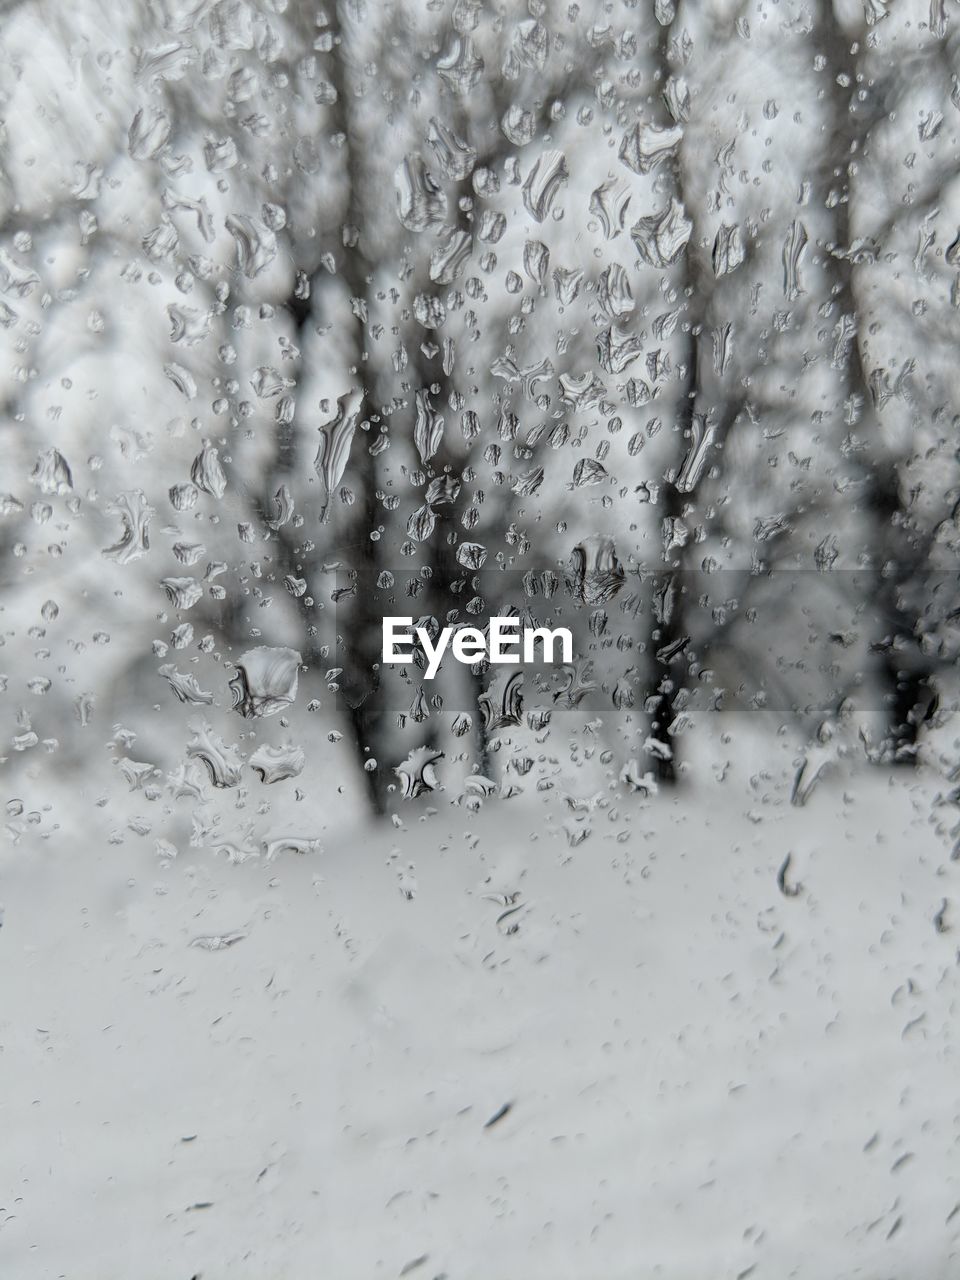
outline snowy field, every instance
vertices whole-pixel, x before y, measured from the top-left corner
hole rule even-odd
[[[950,907],[956,871],[932,823],[933,778],[876,770],[820,783],[803,810],[789,807],[789,775],[707,781],[676,794],[574,814],[557,800],[489,802],[480,813],[409,806],[408,825],[327,829],[322,852],[236,866],[196,849],[161,867],[148,840],[109,846],[86,809],[74,828],[5,844],[0,861],[2,995],[0,999],[0,1274],[13,1280],[301,1280],[413,1276],[415,1280],[845,1279],[946,1280],[960,1273],[957,943]],[[575,846],[560,827],[590,821],[592,836]]]

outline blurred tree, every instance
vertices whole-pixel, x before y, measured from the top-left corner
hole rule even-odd
[[[657,2],[650,22],[635,4],[374,4],[345,0],[321,10],[281,0],[155,0],[117,15],[92,0],[37,26],[37,3],[10,12],[0,43],[7,67],[0,194],[0,322],[11,347],[1,386],[11,480],[2,506],[11,665],[28,672],[10,699],[11,738],[83,761],[83,730],[99,718],[139,736],[140,749],[175,773],[188,723],[154,708],[210,717],[233,744],[241,723],[224,701],[242,654],[261,645],[300,653],[310,713],[296,730],[332,747],[346,730],[353,766],[373,807],[383,809],[396,764],[415,746],[453,755],[462,773],[532,769],[535,700],[599,727],[614,754],[671,779],[687,732],[709,733],[712,712],[770,705],[809,732],[848,698],[879,687],[888,720],[871,753],[909,759],[954,654],[952,561],[957,525],[955,313],[960,252],[945,231],[957,174],[954,52],[943,11],[914,0],[900,12],[872,5],[864,18],[825,2],[777,30],[756,7]],[[381,612],[390,606],[439,626],[512,610],[570,620],[579,648],[569,670],[530,673],[521,698],[501,671],[448,665],[431,685],[418,668],[379,670]]]

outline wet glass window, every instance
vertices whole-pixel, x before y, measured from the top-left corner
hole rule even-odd
[[[18,1280],[326,1276],[336,1280],[614,1280],[952,1276],[960,1236],[956,1100],[960,822],[960,380],[960,70],[955,13],[940,0],[643,0],[74,0],[0,0],[0,1131],[0,1271]]]

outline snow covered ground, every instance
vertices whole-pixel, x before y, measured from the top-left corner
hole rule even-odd
[[[323,852],[234,865],[193,849],[161,868],[149,840],[109,846],[88,809],[72,828],[6,845],[0,853],[0,1275],[16,1280],[302,1280],[413,1276],[413,1280],[839,1279],[943,1280],[960,1274],[957,936],[950,913],[956,869],[931,824],[932,779],[877,770],[820,783],[804,810],[789,807],[789,776],[704,782],[673,795],[575,814],[556,796],[488,803],[480,813],[409,805],[407,826],[328,827]],[[574,846],[560,826],[591,822],[591,837]]]

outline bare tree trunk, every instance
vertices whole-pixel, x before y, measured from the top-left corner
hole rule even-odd
[[[685,632],[683,624],[686,568],[689,554],[685,545],[670,546],[672,531],[682,529],[688,502],[678,483],[680,463],[664,476],[661,505],[662,560],[666,568],[656,574],[648,639],[650,671],[645,707],[650,716],[649,737],[653,744],[655,775],[660,782],[673,783],[677,778],[677,743],[671,731],[675,718],[674,702],[686,686]],[[679,442],[691,438],[699,390],[699,348],[702,325],[703,295],[690,260],[688,248],[680,259],[677,292],[689,301],[682,322],[683,344],[678,363],[682,373],[678,389],[675,434]],[[659,29],[656,56],[661,86],[665,88],[672,71],[670,45],[677,18]],[[673,196],[686,208],[682,153],[679,146],[672,162]]]
[[[338,661],[343,669],[338,696],[344,701],[357,761],[363,772],[368,799],[375,812],[383,812],[385,797],[380,768],[370,771],[362,767],[371,759],[382,760],[384,719],[382,700],[373,690],[378,681],[376,667],[380,659],[380,618],[373,613],[370,587],[381,567],[380,543],[370,537],[377,524],[376,461],[370,452],[368,432],[361,429],[355,434],[347,475],[356,498],[352,507],[337,506],[330,526],[337,534],[333,547],[326,540],[310,551],[313,540],[286,524],[276,531],[284,572],[318,581],[322,561],[337,559],[354,575],[356,590],[338,603],[336,614]],[[328,281],[321,267],[311,273],[308,292],[296,288],[285,301],[302,344],[326,292],[342,288],[349,295],[334,304],[349,311],[349,335],[354,351],[354,386],[361,394],[358,417],[361,426],[377,420],[366,368],[366,334],[363,320],[349,302],[367,302],[374,251],[364,232],[364,211],[369,193],[351,107],[354,100],[350,76],[348,36],[343,19],[343,1],[332,9],[328,30],[334,38],[326,70],[336,98],[327,109],[327,134],[341,137],[346,197],[339,222],[326,235],[337,263],[337,274]],[[272,501],[274,489],[297,467],[298,424],[308,416],[299,404],[292,424],[278,426],[276,457],[263,507]],[[323,662],[309,590],[299,601],[308,636],[307,659],[313,667]],[[350,227],[357,235],[356,243],[345,244],[340,227]],[[325,520],[327,511],[315,514]]]
[[[854,164],[863,154],[872,122],[883,115],[884,103],[860,97],[859,61],[853,43],[838,19],[832,0],[819,0],[819,17],[812,34],[815,51],[823,60],[822,82],[829,110],[829,126],[833,149],[816,185],[821,206],[834,208],[834,243],[829,246],[837,340],[844,403],[860,403],[868,417],[866,434],[875,441],[879,434],[864,354],[861,307],[856,289],[856,269],[850,249],[854,239],[852,220],[855,189]],[[896,640],[915,636],[917,619],[901,607],[900,587],[914,575],[924,571],[924,557],[911,545],[903,527],[903,511],[897,463],[874,455],[867,463],[864,505],[875,520],[878,548],[874,603],[879,613],[881,634],[872,648],[877,655],[887,727],[887,754],[896,762],[913,763],[919,719],[914,709],[929,702],[928,678],[930,674],[916,659],[912,665],[901,665]],[[845,335],[840,326],[852,324],[852,333]]]

